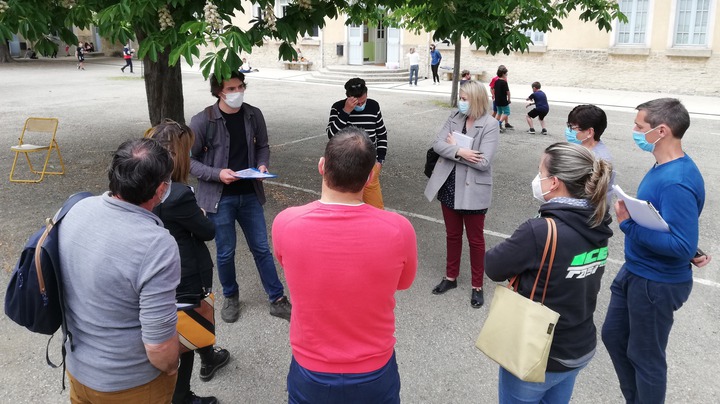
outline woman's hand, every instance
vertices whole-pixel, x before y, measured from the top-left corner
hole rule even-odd
[[[448,135],[446,138],[446,142],[451,145],[456,145],[456,140],[453,135],[452,133],[448,133]]]
[[[482,154],[478,151],[473,150],[464,148],[459,148],[456,154],[459,157],[473,164],[478,163],[483,158]]]

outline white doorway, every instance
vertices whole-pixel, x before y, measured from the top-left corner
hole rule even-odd
[[[381,21],[375,29],[375,45],[375,51],[374,60],[375,64],[382,64],[386,62],[387,58],[387,50],[386,29]]]
[[[362,25],[358,26],[348,26],[348,65],[363,65],[363,26]]]
[[[400,40],[401,30],[398,28],[393,28],[389,27],[386,29],[387,43],[387,58],[386,62],[388,63],[399,64],[400,60]]]

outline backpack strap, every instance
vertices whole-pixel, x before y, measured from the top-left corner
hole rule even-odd
[[[213,149],[213,142],[216,132],[216,123],[213,117],[213,105],[204,108],[207,115],[207,119],[203,150],[205,154],[205,163],[212,163],[211,158],[209,161],[208,156],[213,156],[208,152]]]
[[[64,294],[60,269],[58,265],[53,265],[53,267],[57,281],[58,294],[62,321],[61,328],[63,336],[61,352],[62,356],[62,362],[56,365],[49,359],[49,348],[53,335],[49,339],[46,348],[46,360],[48,365],[53,368],[57,368],[62,365],[63,371],[62,390],[65,391],[65,379],[66,367],[65,358],[67,353],[65,343],[70,341],[70,351],[74,350],[72,337],[72,333],[68,331],[67,325]],[[35,251],[35,260],[36,268],[41,287],[45,287],[42,278],[41,261],[40,257],[46,237],[55,226],[59,225],[62,220],[74,205],[81,200],[94,195],[89,192],[80,192],[70,196],[65,202],[52,219],[47,219],[47,224],[45,232],[38,242]]]

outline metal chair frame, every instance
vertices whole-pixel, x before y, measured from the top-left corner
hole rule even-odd
[[[61,175],[65,173],[65,167],[56,137],[58,122],[58,118],[45,118],[31,117],[26,120],[18,144],[10,148],[15,154],[9,178],[11,182],[26,183],[38,183],[42,181],[46,175]],[[21,179],[13,178],[20,153],[24,154],[25,158],[32,173],[41,176],[36,179]],[[47,133],[52,135],[49,144],[45,145],[35,145],[24,142],[26,132],[41,133]],[[28,154],[43,151],[47,151],[43,167],[41,171],[35,170]],[[48,171],[48,165],[54,149],[57,153],[62,171]]]

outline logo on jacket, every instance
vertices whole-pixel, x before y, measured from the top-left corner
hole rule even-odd
[[[603,247],[591,251],[576,255],[570,265],[566,279],[574,278],[581,279],[596,273],[597,269],[605,266],[608,254],[608,247]]]

